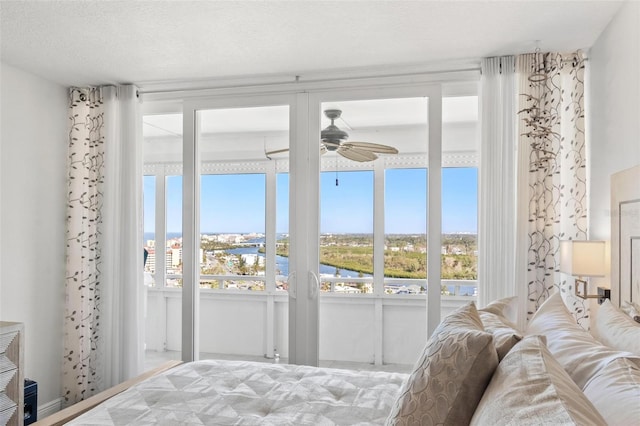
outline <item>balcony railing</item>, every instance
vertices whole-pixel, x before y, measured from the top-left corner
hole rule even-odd
[[[241,290],[262,291],[266,290],[266,280],[265,276],[229,275],[220,275],[202,274],[200,278],[200,288],[215,290]],[[345,294],[366,294],[373,293],[373,277],[346,278],[331,276],[320,276],[321,292],[325,292]],[[427,284],[427,279],[391,278],[384,278],[384,294],[426,294]],[[441,280],[441,295],[446,296],[477,296],[477,281],[471,280]],[[174,274],[167,274],[167,287],[182,287],[182,275]],[[287,276],[277,275],[276,280],[276,291],[287,291]],[[250,283],[259,283],[262,288],[257,288]]]
[[[371,278],[356,278],[322,277],[321,281],[328,284],[329,291],[320,293],[320,359],[375,364],[412,364],[426,342],[427,296],[425,292],[397,292],[393,294],[355,293],[335,291],[342,283],[365,284],[371,283]],[[200,294],[200,352],[245,356],[270,356],[276,352],[286,357],[288,350],[288,296],[286,290],[266,291],[241,290],[237,284],[245,282],[264,283],[265,277],[204,275],[200,282],[236,283],[236,287],[212,289],[201,285]],[[147,292],[146,323],[146,344],[148,350],[162,351],[166,350],[181,351],[181,289],[168,287],[148,287]],[[476,299],[475,295],[476,281],[456,280],[442,280],[441,317],[463,304]],[[385,279],[385,287],[427,288],[426,280]],[[167,278],[179,280],[182,276],[174,275]],[[286,277],[278,277],[278,282],[286,282]]]

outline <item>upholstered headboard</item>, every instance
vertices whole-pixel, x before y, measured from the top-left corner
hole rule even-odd
[[[628,301],[640,303],[640,165],[614,174],[611,178],[611,299],[615,306],[621,306],[621,302]]]

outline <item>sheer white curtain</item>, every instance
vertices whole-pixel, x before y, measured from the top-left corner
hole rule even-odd
[[[143,335],[144,326],[142,317],[143,271],[141,212],[142,165],[140,124],[136,88],[131,86],[71,89],[69,116],[70,120],[68,166],[67,265],[63,378],[63,393],[66,404],[72,404],[137,374],[142,370],[144,340]]]
[[[104,87],[106,139],[105,155],[104,228],[103,232],[104,280],[108,285],[105,290],[105,308],[103,316],[107,352],[104,378],[106,386],[112,386],[136,375],[142,371],[144,359],[143,275],[142,218],[142,139],[140,109],[136,86]]]
[[[484,58],[481,64],[482,73],[481,82],[481,107],[480,111],[481,135],[479,182],[479,249],[478,270],[479,280],[478,301],[480,306],[485,306],[489,301],[516,295],[515,257],[516,206],[515,202],[516,178],[516,153],[517,139],[515,131],[516,113],[515,58],[512,56]]]

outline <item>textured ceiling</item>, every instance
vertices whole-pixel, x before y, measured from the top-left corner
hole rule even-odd
[[[352,71],[404,66],[417,66],[474,60],[482,57],[534,51],[537,39],[542,50],[566,51],[590,47],[620,7],[616,1],[226,1],[11,1],[2,0],[0,4],[1,24],[1,58],[3,62],[32,72],[64,85],[78,85],[133,82],[138,84],[163,81],[187,81],[256,76],[317,74],[327,71]]]

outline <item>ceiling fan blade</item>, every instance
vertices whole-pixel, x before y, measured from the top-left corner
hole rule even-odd
[[[351,146],[357,148],[361,150],[379,153],[390,154],[397,154],[398,150],[394,147],[386,145],[379,144],[367,142],[346,142],[342,144],[346,146]]]
[[[334,151],[340,147],[342,143],[334,141],[330,141],[322,140],[321,142],[321,146],[330,151]]]
[[[284,149],[274,150],[273,151],[265,152],[265,156],[269,159],[271,159],[271,156],[277,154],[287,152],[290,150],[287,148]]]
[[[277,154],[287,152],[290,150],[287,148],[283,149],[282,149],[266,152],[265,151],[265,156],[269,159],[271,159],[271,156]],[[320,150],[320,155],[323,155],[328,152],[327,148],[323,145],[321,145]]]
[[[357,148],[343,145],[337,150],[337,153],[351,160],[361,162],[365,162],[377,160],[378,156],[372,152],[368,151],[361,150]]]

